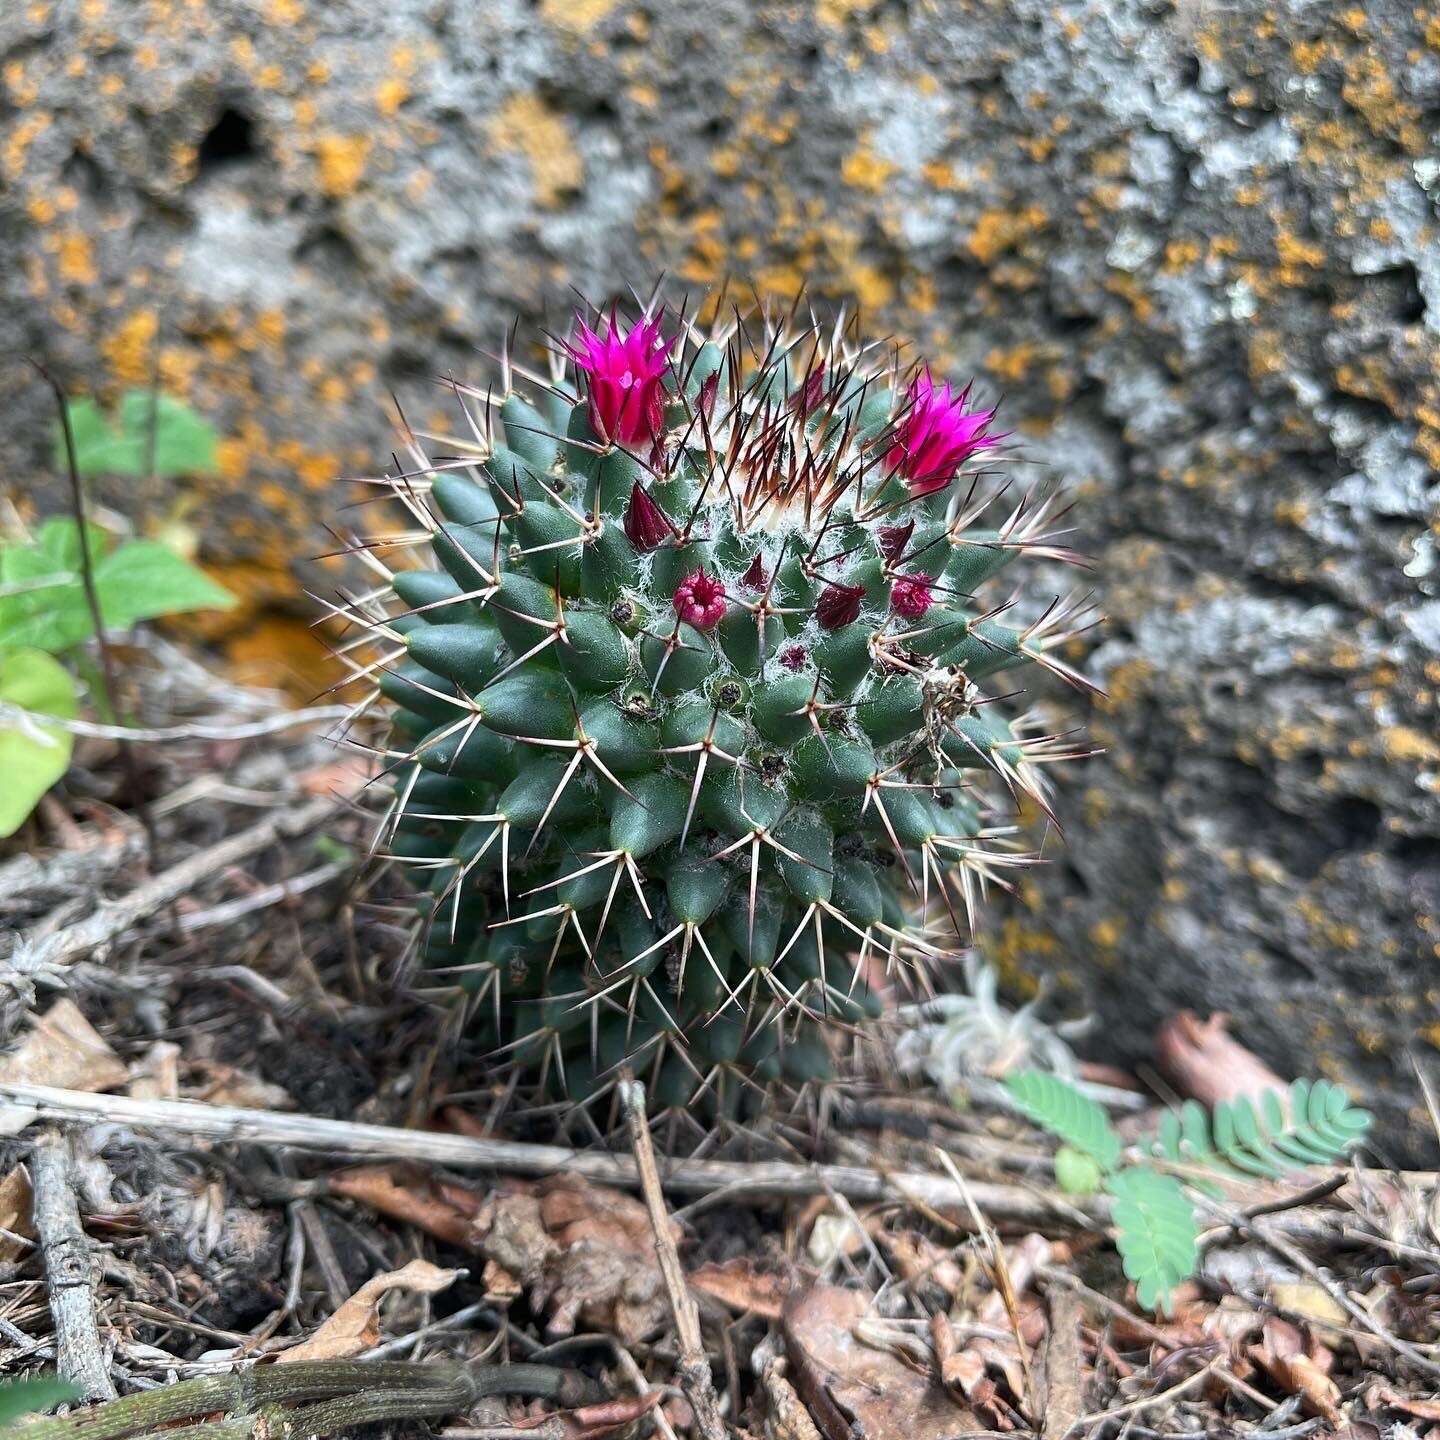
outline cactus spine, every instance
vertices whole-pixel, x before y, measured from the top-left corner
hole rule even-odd
[[[711,330],[653,308],[628,328],[612,310],[557,344],[544,377],[504,361],[499,396],[453,385],[465,422],[462,436],[408,437],[404,470],[383,480],[412,527],[384,548],[357,546],[385,584],[347,609],[383,653],[356,675],[391,701],[394,798],[382,830],[386,849],[424,880],[423,958],[467,988],[493,1050],[524,1066],[538,1093],[586,1099],[604,1090],[624,1062],[646,1077],[658,1104],[733,1106],[743,1087],[781,1077],[799,1083],[828,1073],[824,1021],[857,1022],[877,1011],[876,976],[920,972],[959,945],[983,888],[1026,859],[995,817],[1007,795],[1047,801],[1040,766],[1076,753],[1074,743],[1011,711],[1016,668],[1033,662],[1083,684],[1059,655],[1084,613],[1073,601],[1026,623],[989,583],[1022,554],[1073,559],[1052,530],[1055,498],[1009,497],[992,411],[835,326],[764,316]]]

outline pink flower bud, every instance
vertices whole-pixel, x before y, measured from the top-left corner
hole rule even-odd
[[[908,619],[921,619],[933,603],[932,579],[929,575],[915,574],[898,577],[894,582],[891,591],[891,604],[896,613]]]
[[[636,550],[643,553],[656,549],[675,531],[664,511],[636,481],[625,513],[623,523],[624,532]]]
[[[724,616],[726,608],[726,592],[723,584],[700,568],[687,576],[676,589],[673,596],[674,607],[681,620],[701,630],[712,628]]]
[[[826,630],[833,631],[854,621],[858,616],[865,591],[864,586],[850,586],[840,583],[829,583],[822,592],[817,603],[815,614],[820,626]]]

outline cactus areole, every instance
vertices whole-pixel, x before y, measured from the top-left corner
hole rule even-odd
[[[386,647],[371,676],[392,705],[393,798],[381,840],[421,883],[423,961],[469,993],[482,1044],[520,1067],[534,1096],[586,1100],[604,1092],[625,1064],[648,1080],[653,1103],[726,1111],[768,1081],[823,1079],[834,1054],[826,1022],[851,1026],[879,1011],[881,989],[920,976],[963,943],[981,892],[1027,861],[1003,819],[1023,793],[1048,806],[1040,766],[1078,753],[1077,743],[1019,707],[1016,669],[1034,663],[1083,684],[1060,655],[1087,613],[1071,601],[1026,616],[999,574],[1021,556],[1073,560],[1053,529],[1055,496],[1020,492],[990,408],[858,338],[845,323],[822,327],[763,316],[702,329],[655,306],[631,323],[613,311],[579,319],[543,374],[506,362],[495,392],[455,386],[464,414],[453,438],[408,442],[404,473],[388,479],[408,532],[385,549],[388,591],[355,599],[349,613]]]

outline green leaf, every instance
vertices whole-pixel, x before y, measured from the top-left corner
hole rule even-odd
[[[68,672],[54,659],[36,648],[0,652],[0,700],[25,712],[17,716],[0,711],[0,792],[0,837],[8,837],[18,830],[43,794],[66,772],[73,748],[73,736],[62,727],[45,721],[44,716],[73,719],[78,707],[77,687]]]
[[[187,404],[171,396],[138,389],[125,393],[114,425],[88,396],[68,403],[67,410],[75,442],[77,466],[82,477],[104,475],[142,478],[152,473],[161,478],[214,474],[216,470],[216,434],[213,428]],[[68,465],[63,433],[56,425],[54,463],[63,472]]]
[[[121,437],[92,398],[84,397],[67,403],[67,412],[75,445],[77,469],[82,477],[104,474],[138,476],[143,474],[143,454],[138,437]],[[68,457],[62,428],[56,423],[54,439],[54,467],[63,474],[68,470]]]
[[[1131,1167],[1110,1176],[1104,1184],[1114,1201],[1113,1220],[1117,1234],[1116,1242],[1127,1277],[1135,1283],[1141,1305],[1170,1314],[1172,1289],[1193,1274],[1197,1253],[1198,1230],[1192,1206],[1178,1180],[1145,1167]]]
[[[70,519],[52,519],[41,526],[33,543],[0,548],[0,647],[34,647],[56,653],[80,644],[93,633],[91,614],[83,584],[78,530]],[[90,526],[91,550],[100,609],[108,628],[123,628],[141,619],[202,609],[228,608],[235,600],[194,566],[154,541],[131,541],[111,551],[104,533]]]
[[[96,583],[106,627],[124,627],[142,619],[206,609],[225,609],[235,605],[235,598],[193,565],[157,542],[140,540],[127,543],[103,559],[96,567]]]
[[[63,1402],[79,1398],[80,1390],[71,1383],[54,1376],[47,1376],[0,1383],[0,1427],[9,1427],[20,1416],[49,1409]]]
[[[1334,1163],[1363,1139],[1372,1121],[1368,1111],[1350,1105],[1345,1090],[1326,1081],[1295,1081],[1286,1097],[1272,1090],[1260,1096],[1258,1102],[1245,1098],[1216,1106],[1212,1119],[1194,1100],[1162,1119],[1152,1151],[1171,1162],[1205,1166],[1224,1176],[1256,1176],[1275,1180],[1304,1165]]]
[[[1068,1145],[1063,1145],[1056,1151],[1055,1162],[1056,1179],[1062,1190],[1069,1194],[1079,1195],[1090,1194],[1099,1189],[1103,1178],[1103,1172],[1099,1164],[1093,1157]]]
[[[141,444],[142,468],[149,465],[149,438],[152,422],[155,426],[154,473],[160,477],[214,475],[217,471],[217,437],[214,428],[188,405],[173,396],[142,390],[131,390],[123,398],[119,416],[122,435],[139,437]]]
[[[1119,1159],[1121,1143],[1101,1105],[1082,1094],[1071,1084],[1054,1075],[1034,1070],[1019,1072],[1006,1078],[1005,1083],[1012,1097],[1028,1117],[1069,1145],[1091,1157],[1104,1170],[1113,1170]]]

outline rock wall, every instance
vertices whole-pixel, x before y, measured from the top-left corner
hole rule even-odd
[[[1033,459],[1071,477],[1109,622],[1090,660],[1110,690],[1090,720],[1105,749],[1061,797],[1069,841],[990,938],[1013,984],[1047,973],[1106,1015],[1105,1051],[1143,1054],[1157,1017],[1179,1003],[1233,1010],[1240,1035],[1279,1067],[1352,1078],[1382,1107],[1397,1149],[1421,1128],[1406,1043],[1432,1061],[1440,1043],[1439,580],[1434,519],[1440,451],[1440,152],[1440,8],[1431,0],[1177,0],[810,0],[672,5],[649,0],[14,0],[0,15],[0,356],[41,355],[74,387],[107,391],[159,377],[215,419],[225,434],[220,478],[184,494],[111,494],[136,514],[188,517],[229,581],[256,599],[236,650],[261,636],[296,589],[285,564],[320,551],[346,474],[372,470],[389,451],[384,406],[393,389],[416,422],[439,404],[435,373],[477,374],[511,316],[563,325],[572,284],[597,301],[668,274],[701,289],[732,273],[771,293],[850,301],[949,368],[999,392]],[[6,357],[12,485],[40,484],[49,424],[44,391]]]

